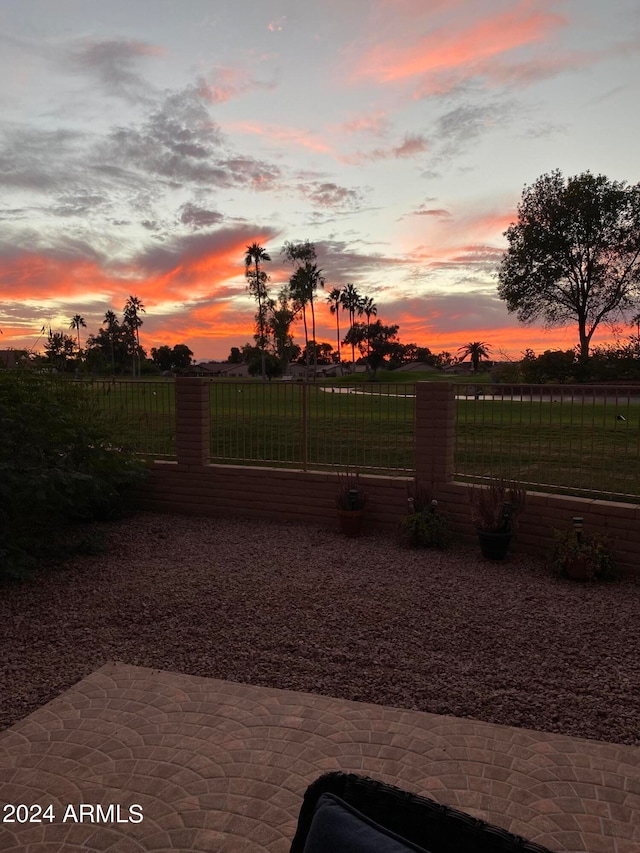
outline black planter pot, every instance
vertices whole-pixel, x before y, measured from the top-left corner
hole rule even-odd
[[[512,531],[504,532],[493,532],[477,530],[478,537],[482,554],[486,559],[493,560],[501,560],[505,558],[508,552],[512,536]]]

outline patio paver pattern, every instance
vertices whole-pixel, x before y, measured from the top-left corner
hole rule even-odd
[[[108,664],[0,735],[0,801],[53,807],[54,821],[0,824],[0,850],[27,853],[46,851],[215,851],[219,853],[287,853],[305,789],[321,773],[335,768],[369,775],[456,807],[558,851],[598,853],[640,853],[640,749],[546,733],[283,690],[158,671],[124,664]],[[143,821],[117,823],[114,811],[109,822],[75,821],[81,805],[120,806],[120,821],[128,821],[132,804],[142,805]]]

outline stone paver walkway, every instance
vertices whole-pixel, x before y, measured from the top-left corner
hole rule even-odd
[[[52,809],[43,822],[6,823],[12,812],[5,810],[0,828],[0,850],[27,853],[62,851],[215,851],[219,853],[287,853],[306,785],[329,768],[367,774],[460,808],[556,850],[595,853],[640,853],[640,749],[331,698],[115,664],[104,666],[65,693],[0,735],[0,801]],[[17,817],[38,817],[34,808],[26,815],[22,808]]]

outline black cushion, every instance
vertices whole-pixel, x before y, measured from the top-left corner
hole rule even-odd
[[[424,848],[419,847],[377,824],[333,794],[325,793],[319,797],[304,848],[304,853],[428,853]]]

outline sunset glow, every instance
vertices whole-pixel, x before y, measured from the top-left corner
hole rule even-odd
[[[578,335],[572,326],[550,330],[520,324],[497,297],[495,275],[523,187],[556,168],[571,176],[588,169],[616,180],[638,183],[640,15],[632,0],[519,0],[482,0],[472,4],[451,0],[302,4],[289,1],[229,4],[192,0],[188,4],[111,0],[108,15],[94,1],[8,3],[1,11],[3,47],[0,236],[0,348],[41,350],[43,328],[68,332],[70,317],[80,313],[88,325],[82,336],[97,332],[107,309],[120,314],[129,295],[137,295],[146,306],[140,338],[144,347],[187,343],[198,360],[227,358],[231,347],[253,342],[255,305],[246,290],[244,261],[245,248],[256,241],[269,252],[270,293],[274,298],[292,273],[280,254],[285,241],[313,241],[328,290],[351,283],[376,301],[380,321],[400,325],[399,339],[452,352],[472,340],[486,341],[495,357],[518,358],[525,349],[572,348]],[[317,338],[335,344],[335,322],[322,293],[318,295]],[[346,313],[339,318],[343,338],[349,326]],[[615,335],[605,326],[594,343]],[[300,322],[295,341],[304,342]]]

